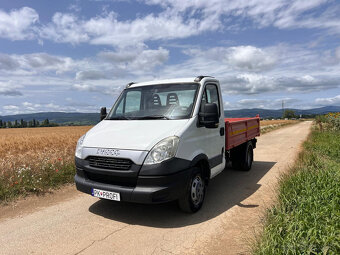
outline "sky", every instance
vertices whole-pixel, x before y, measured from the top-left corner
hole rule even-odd
[[[340,0],[192,0],[66,0],[50,1],[42,0],[28,1],[0,1],[0,115],[49,111],[84,112],[98,112],[103,105],[110,108],[127,83],[171,78],[194,77],[201,75],[211,75],[220,80],[225,109],[259,108],[280,109],[283,100],[286,108],[304,109],[340,104]]]

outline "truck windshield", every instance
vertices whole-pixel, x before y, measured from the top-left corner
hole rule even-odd
[[[132,119],[136,120],[149,119],[184,119],[189,118],[192,112],[198,88],[198,83],[183,83],[181,84],[171,84],[151,85],[125,89],[112,108],[106,119],[109,120],[128,120]]]

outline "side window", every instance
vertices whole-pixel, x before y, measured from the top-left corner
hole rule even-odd
[[[218,107],[219,115],[220,117],[220,105],[218,91],[217,86],[213,84],[207,84],[205,90],[202,100],[203,101],[204,99],[206,103],[216,103]]]

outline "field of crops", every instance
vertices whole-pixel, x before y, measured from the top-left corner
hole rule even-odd
[[[297,121],[295,120],[262,120],[261,122],[261,126],[263,126],[276,125],[289,124],[294,123]]]
[[[34,128],[0,129],[0,201],[7,201],[20,194],[26,194],[32,192],[39,193],[63,183],[69,182],[73,180],[74,170],[74,151],[78,138],[87,131],[91,127],[60,127]]]
[[[285,126],[295,124],[299,122],[299,120],[264,120],[260,122],[261,129],[261,133],[263,134],[274,130]]]

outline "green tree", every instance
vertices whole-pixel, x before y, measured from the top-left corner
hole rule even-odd
[[[291,110],[288,110],[288,109],[284,111],[283,118],[286,118],[291,119],[292,118],[296,118],[295,111]]]
[[[36,127],[37,125],[35,118],[34,120],[33,118],[33,127]]]
[[[15,122],[14,127],[17,127],[15,128],[19,127],[18,121],[16,119]]]
[[[36,127],[39,127],[40,125],[40,123],[37,119],[36,123]]]
[[[22,118],[20,121],[20,127],[23,128],[24,126],[24,122]]]
[[[1,119],[0,121],[0,128],[4,127],[3,126],[3,123]]]
[[[12,128],[12,123],[13,122],[9,121],[7,123],[8,128]]]
[[[49,125],[49,120],[47,119],[46,118],[43,122],[42,126],[48,127]]]

